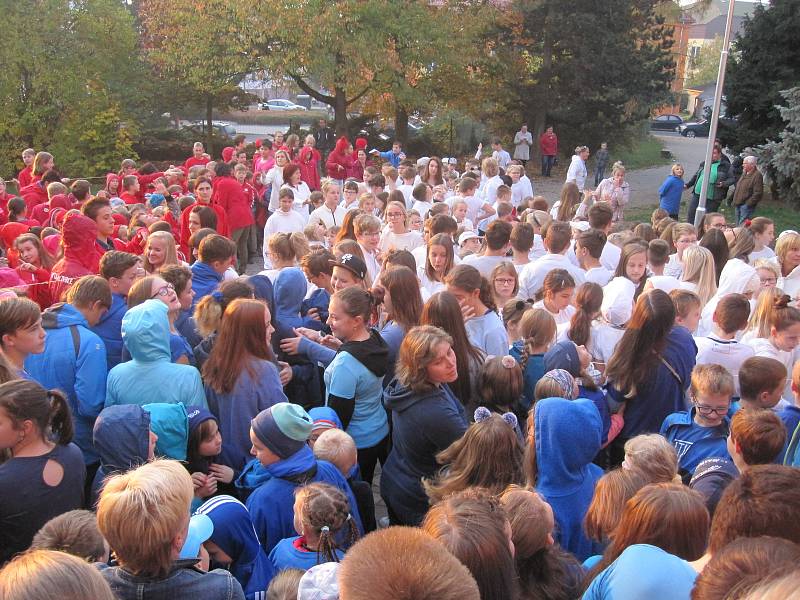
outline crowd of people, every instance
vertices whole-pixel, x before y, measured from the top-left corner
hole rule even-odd
[[[185,163],[162,170],[127,159],[94,191],[88,181],[64,179],[52,154],[25,149],[15,196],[2,189],[0,295],[0,597],[8,600],[49,598],[292,599],[645,599],[795,598],[800,587],[800,527],[792,515],[800,500],[800,308],[800,235],[750,213],[735,227],[719,212],[706,213],[699,228],[676,219],[684,189],[698,195],[703,181],[665,185],[673,203],[655,210],[649,222],[629,223],[623,216],[630,192],[621,163],[587,187],[589,148],[576,147],[559,199],[539,196],[526,168],[533,139],[525,127],[515,137],[514,159],[494,140],[491,156],[408,159],[398,141],[385,153],[327,134],[260,140],[252,157],[243,137],[213,161],[199,142]],[[542,174],[549,177],[558,142],[550,128],[541,138]],[[728,177],[720,149],[715,155],[714,182]],[[735,200],[754,186],[736,182]],[[263,256],[263,272],[244,275]],[[743,178],[757,167],[747,158]]]

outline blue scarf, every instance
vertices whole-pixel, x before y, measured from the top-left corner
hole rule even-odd
[[[310,447],[305,443],[301,449],[294,454],[285,459],[272,464],[265,467],[265,469],[272,477],[281,478],[287,478],[305,473],[316,466],[316,460]]]

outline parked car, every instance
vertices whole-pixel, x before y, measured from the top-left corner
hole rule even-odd
[[[230,122],[213,120],[212,124],[215,134],[224,136],[233,137],[237,135],[237,130]],[[205,132],[206,121],[193,121],[183,126],[183,128],[201,132]]]
[[[683,120],[680,116],[673,114],[664,114],[656,117],[650,121],[650,130],[667,131],[677,131],[679,126],[683,124]]]
[[[285,111],[289,111],[293,110],[304,111],[309,110],[304,106],[297,104],[285,99],[274,99],[259,103],[259,109],[262,110]]]
[[[678,127],[678,131],[682,136],[690,138],[699,137],[708,137],[710,126],[709,121],[705,120],[701,120],[696,122],[690,122],[684,123]]]

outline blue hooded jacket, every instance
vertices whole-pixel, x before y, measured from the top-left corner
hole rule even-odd
[[[239,472],[251,458],[250,451],[252,445],[249,435],[251,420],[262,411],[279,402],[287,402],[276,366],[269,361],[251,358],[247,368],[242,369],[232,391],[228,393],[219,393],[206,384],[205,389],[210,410],[218,420],[222,442],[222,451],[217,461],[228,466]]]
[[[155,450],[157,456],[182,461],[186,461],[189,432],[187,412],[183,404],[173,404],[158,403],[145,405],[141,407],[150,414],[151,422],[151,429],[158,437]]]
[[[170,329],[167,314],[168,308],[162,301],[150,299],[128,311],[123,319],[122,326],[123,339],[132,356],[132,360],[118,365],[109,372],[106,391],[106,407],[118,404],[175,403],[182,402],[185,407],[196,406],[208,408],[199,372],[192,366],[172,363],[169,344]]]
[[[105,380],[107,372],[106,349],[100,337],[89,329],[89,325],[82,313],[71,304],[56,304],[42,314],[42,324],[46,332],[45,348],[43,353],[29,355],[25,362],[25,369],[31,378],[47,389],[59,389],[66,394],[71,409],[74,425],[74,443],[82,450],[86,464],[93,464],[99,461],[99,456],[92,445],[92,432],[95,420],[104,406],[106,397]]]
[[[308,317],[300,317],[300,310],[307,291],[307,281],[301,269],[293,267],[282,269],[279,273],[274,284],[274,294],[275,311],[273,320],[277,330],[277,334],[280,338],[293,337],[292,328],[299,327],[305,327],[321,331],[323,323]]]
[[[638,544],[627,547],[611,565],[599,573],[591,583],[583,596],[583,600],[613,600],[652,599],[689,600],[698,574],[689,563],[655,546],[644,544]]]
[[[234,561],[227,567],[241,585],[247,600],[261,600],[275,573],[273,565],[264,552],[254,530],[247,508],[238,500],[228,495],[221,495],[208,500],[196,510],[196,514],[206,514],[214,524],[213,533],[209,539]]]
[[[151,421],[150,414],[138,405],[121,405],[106,408],[99,414],[94,427],[94,444],[100,456],[100,465],[93,480],[90,506],[95,506],[104,478],[112,474],[124,472],[148,461]]]
[[[222,274],[217,273],[211,266],[198,260],[191,265],[192,277],[192,287],[195,293],[192,303],[192,309],[201,298],[210,294],[218,288],[223,279]]]
[[[565,550],[570,551],[581,561],[592,555],[602,553],[602,546],[590,540],[583,531],[583,520],[594,493],[595,484],[602,474],[602,469],[591,462],[601,447],[602,422],[598,410],[590,400],[580,399],[572,401],[560,398],[546,398],[536,403],[534,408],[535,450],[537,473],[536,489],[552,507],[556,523],[555,538]]]
[[[106,349],[107,367],[110,370],[122,361],[122,345],[121,327],[122,319],[128,309],[126,298],[119,294],[112,294],[112,304],[110,308],[100,319],[100,320],[91,330],[99,336],[103,341]]]
[[[296,489],[308,483],[320,482],[332,485],[340,489],[347,496],[352,516],[356,521],[359,531],[363,535],[363,528],[356,501],[346,480],[337,467],[325,461],[316,460],[309,446],[305,445],[297,452],[288,458],[264,467],[271,476],[248,497],[247,504],[256,533],[267,556],[280,540],[296,535],[294,527],[294,494]]]

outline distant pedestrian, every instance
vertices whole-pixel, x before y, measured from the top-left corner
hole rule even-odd
[[[587,146],[577,146],[567,172],[565,183],[575,183],[582,192],[586,187],[586,181],[588,173],[586,165],[586,160],[588,159],[590,152]]]
[[[733,196],[733,202],[736,212],[737,224],[740,225],[746,220],[751,218],[757,205],[761,201],[763,194],[763,177],[757,168],[757,159],[753,156],[748,156],[743,159],[742,165],[743,171],[736,184]]]
[[[514,141],[515,148],[513,158],[522,162],[522,164],[526,166],[528,161],[530,158],[530,149],[533,142],[531,133],[528,130],[527,124],[523,124],[520,130],[515,134]]]
[[[659,189],[659,207],[667,212],[669,217],[677,221],[680,208],[681,197],[684,187],[683,174],[684,176],[684,168],[680,163],[676,163],[672,166],[671,173],[664,181]]]
[[[602,142],[600,147],[595,156],[595,163],[596,161],[594,184],[597,187],[604,178],[604,173],[609,161],[609,154],[606,142]]]
[[[320,169],[324,165],[328,155],[334,147],[336,139],[334,131],[327,125],[327,120],[323,118],[318,120],[318,128],[313,134],[315,142],[315,147],[321,156],[321,160],[319,160]]]
[[[553,126],[548,126],[545,131],[540,137],[539,141],[542,158],[542,177],[551,177],[551,169],[555,162],[558,150],[558,139],[553,130]]]

